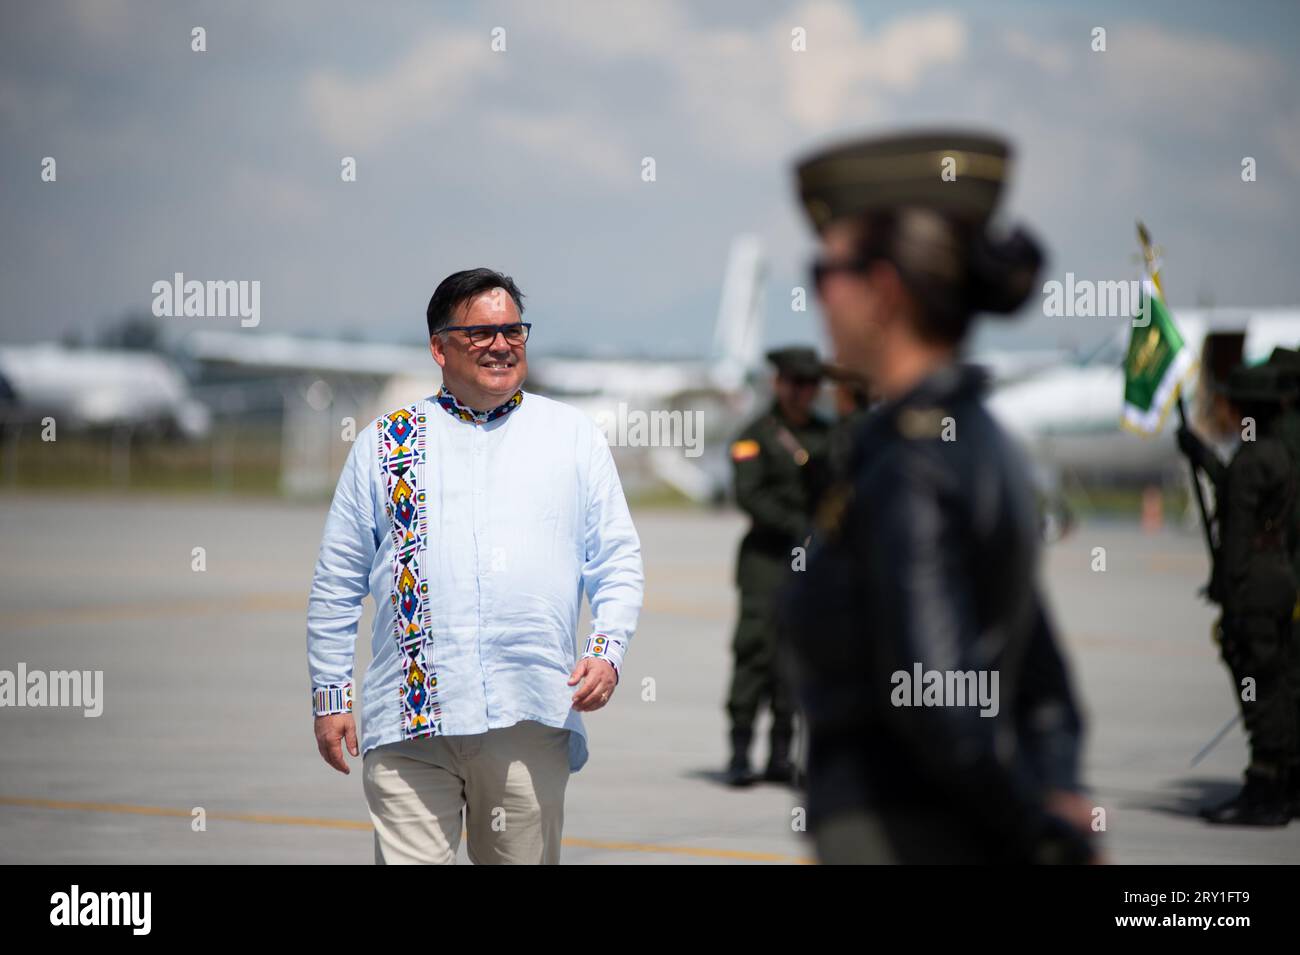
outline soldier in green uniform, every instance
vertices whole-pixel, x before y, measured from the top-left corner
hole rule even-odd
[[[1292,619],[1297,586],[1292,568],[1291,527],[1296,490],[1295,467],[1280,432],[1283,376],[1275,365],[1234,368],[1228,377],[1227,394],[1233,419],[1242,421],[1242,441],[1227,466],[1196,435],[1184,427],[1178,430],[1179,447],[1209,476],[1215,488],[1217,544],[1208,596],[1222,608],[1219,635],[1222,656],[1232,675],[1250,744],[1250,759],[1241,793],[1221,805],[1201,812],[1212,823],[1265,826],[1285,825],[1291,816],[1287,798],[1288,777],[1296,757],[1297,729],[1295,701],[1290,686]]]
[[[741,787],[754,781],[748,756],[759,706],[766,700],[772,713],[769,753],[764,779],[776,782],[792,782],[794,771],[790,756],[794,710],[776,653],[777,641],[773,611],[774,599],[795,573],[796,548],[806,543],[813,508],[826,479],[829,425],[811,410],[823,377],[822,365],[811,348],[790,347],[770,352],[767,357],[776,369],[773,404],[740,433],[730,448],[737,505],[751,518],[751,526],[740,545],[735,578],[740,592],[740,614],[733,641],[733,672],[727,703],[730,726],[731,757],[725,772],[728,784]]]

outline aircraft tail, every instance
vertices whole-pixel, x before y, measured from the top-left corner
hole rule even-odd
[[[713,377],[719,386],[727,388],[739,387],[750,373],[760,368],[763,337],[763,286],[766,270],[766,264],[761,243],[756,235],[739,235],[733,241],[730,248],[715,331]]]

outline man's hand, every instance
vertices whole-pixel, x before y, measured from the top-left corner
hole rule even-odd
[[[1093,808],[1090,800],[1080,793],[1061,789],[1048,791],[1045,808],[1047,812],[1062,819],[1089,836],[1093,834],[1092,828]]]
[[[581,679],[584,683],[575,693],[572,699],[573,709],[580,711],[593,711],[602,708],[608,701],[614,690],[616,683],[616,676],[613,664],[607,660],[588,657],[579,660],[568,681],[568,685],[573,686]]]
[[[1100,850],[1096,842],[1096,832],[1093,828],[1094,815],[1092,801],[1080,793],[1059,789],[1048,792],[1045,808],[1047,812],[1065,821],[1093,841],[1092,859],[1090,864],[1108,864],[1108,859]]]
[[[1176,441],[1179,448],[1185,455],[1195,461],[1199,461],[1205,446],[1198,436],[1184,425],[1179,427],[1176,432]]]
[[[341,745],[346,739],[348,751],[354,757],[359,755],[354,717],[347,713],[317,716],[313,724],[319,752],[327,764],[345,774],[350,774],[350,769],[343,755]]]

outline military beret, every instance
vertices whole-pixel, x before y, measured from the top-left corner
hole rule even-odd
[[[774,365],[779,375],[790,378],[822,379],[824,371],[823,366],[815,351],[811,348],[794,346],[768,351],[766,359]]]
[[[978,223],[988,220],[996,206],[1009,168],[1011,151],[1007,142],[990,136],[957,132],[922,132],[854,140],[816,153],[797,163],[798,194],[817,232],[831,222],[844,217],[907,206],[924,207]]]

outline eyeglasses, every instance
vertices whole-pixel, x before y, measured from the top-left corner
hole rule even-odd
[[[471,346],[480,348],[488,346],[494,342],[499,332],[508,345],[520,345],[527,341],[532,323],[520,322],[519,323],[458,326],[449,326],[439,330],[436,334],[454,331],[461,331],[465,332]]]
[[[858,258],[842,260],[831,260],[819,258],[811,262],[809,270],[812,284],[814,288],[820,288],[827,277],[832,274],[837,273],[866,274],[874,260],[866,258]]]

